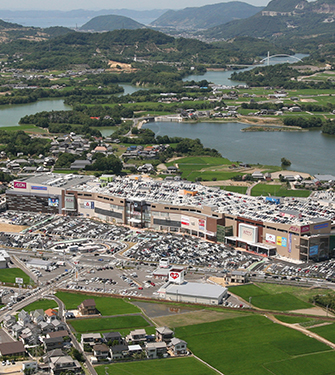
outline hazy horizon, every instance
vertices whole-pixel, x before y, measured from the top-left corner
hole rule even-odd
[[[87,10],[118,9],[144,10],[163,9],[182,9],[188,7],[195,7],[225,2],[232,2],[230,1],[196,0],[185,0],[181,1],[177,0],[170,0],[169,2],[153,0],[142,0],[140,8],[137,0],[124,0],[120,8],[120,1],[106,0],[95,0],[93,8],[91,0],[57,0],[57,7],[52,3],[47,2],[44,0],[29,0],[29,7],[27,7],[27,0],[11,0],[10,6],[2,7],[0,4],[0,10],[24,11],[35,10],[51,10],[66,11],[82,9]],[[266,6],[270,0],[248,0],[243,2],[258,6]]]

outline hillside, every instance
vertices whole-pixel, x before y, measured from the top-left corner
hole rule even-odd
[[[260,11],[263,7],[258,7],[239,1],[231,1],[233,2],[215,4],[198,7],[189,7],[178,11],[170,10],[165,13],[152,23],[151,26],[156,27],[168,27],[180,29],[206,29],[214,26],[223,24],[236,19],[243,19],[251,16]]]
[[[118,30],[102,33],[94,33],[72,32],[65,35],[33,43],[27,40],[18,40],[11,43],[6,43],[1,46],[1,52],[10,55],[14,55],[19,51],[23,60],[16,61],[13,67],[27,69],[68,69],[75,65],[88,66],[92,68],[107,68],[108,61],[115,61],[127,63],[133,63],[136,55],[136,61],[151,64],[157,62],[195,64],[216,64],[220,67],[232,63],[251,64],[258,55],[263,55],[264,50],[270,50],[276,53],[283,52],[277,48],[250,38],[242,38],[234,43],[225,42],[214,44],[208,44],[195,39],[175,38],[154,30],[144,28],[135,30]]]
[[[229,38],[237,36],[247,36],[271,38],[295,38],[299,37],[304,38],[311,36],[315,37],[324,34],[334,34],[335,10],[335,0],[319,0],[312,2],[308,2],[304,0],[272,0],[267,7],[253,16],[246,19],[233,21],[210,29],[205,32],[206,37],[221,38]]]
[[[128,29],[132,30],[142,28],[145,26],[137,22],[128,17],[116,15],[103,15],[95,17],[82,26],[79,30],[86,31],[91,31],[95,32],[110,31],[122,29]]]

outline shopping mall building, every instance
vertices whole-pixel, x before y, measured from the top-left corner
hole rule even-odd
[[[225,242],[230,245],[269,256],[279,255],[287,258],[306,261],[310,259],[317,260],[326,259],[333,256],[334,238],[331,233],[333,223],[329,215],[310,216],[297,210],[293,210],[291,206],[297,207],[297,201],[287,201],[280,205],[272,204],[263,199],[236,194],[185,181],[171,182],[144,179],[139,176],[132,178],[116,178],[112,176],[106,176],[102,180],[91,176],[44,174],[24,178],[12,182],[11,188],[6,192],[7,210],[25,211],[96,218],[111,223],[128,225],[139,228],[149,228],[171,232],[179,232],[192,235],[212,241]],[[259,217],[260,212],[265,212],[260,221]]]

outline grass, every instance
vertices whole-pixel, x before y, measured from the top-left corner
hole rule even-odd
[[[72,320],[70,324],[76,332],[80,333],[97,332],[106,332],[123,329],[141,328],[148,327],[149,323],[140,315],[133,316],[121,316],[109,318],[102,318],[82,319]]]
[[[36,301],[28,305],[23,308],[26,312],[30,312],[39,309],[43,309],[44,311],[50,308],[57,308],[58,306],[56,302],[52,300],[45,299],[41,299],[41,300]]]
[[[192,181],[200,177],[204,180],[213,180],[213,178],[220,180],[226,180],[238,174],[237,172],[232,172],[227,169],[232,163],[228,159],[220,157],[200,157],[196,156],[194,157],[188,157],[182,158],[173,162],[167,163],[167,167],[173,165],[177,163],[182,173],[182,177]]]
[[[334,323],[332,324],[328,324],[321,326],[309,329],[310,331],[315,333],[334,343],[335,343],[335,325]]]
[[[309,354],[328,351],[329,349],[326,345],[306,336],[299,332],[272,322],[263,316],[257,315],[231,319],[216,322],[176,328],[176,336],[185,340],[188,344],[188,348],[196,355],[226,375],[233,374],[245,375],[250,374],[263,375],[271,373],[266,368],[268,364],[277,363],[285,363],[297,356],[304,356],[305,359]],[[285,374],[297,374],[293,365],[290,370]],[[278,374],[274,370],[273,374]]]
[[[309,302],[310,298],[318,294],[324,294],[325,290],[320,288],[315,288],[311,289],[304,287],[300,287],[285,285],[274,284],[264,283],[257,283],[254,285],[258,286],[267,293],[274,294],[281,293],[285,292],[293,295],[302,300],[302,301]],[[329,291],[329,293],[335,293],[330,291]]]
[[[241,194],[246,194],[247,188],[246,186],[220,186],[220,188],[224,190]]]
[[[148,375],[146,374],[165,375],[179,374],[188,375],[216,375],[217,373],[193,357],[188,357],[184,358],[176,358],[144,361],[129,363],[121,363],[105,366],[106,365],[94,367],[99,375],[109,375],[113,374],[126,375],[132,374],[133,375]]]
[[[282,196],[303,197],[307,197],[310,195],[310,191],[306,190],[291,190],[287,189],[285,185],[273,185],[261,183],[253,187],[251,193],[252,196],[261,196],[259,195],[268,196],[268,195],[275,196]]]
[[[20,269],[18,268],[7,268],[5,269],[0,269],[0,281],[4,283],[9,283],[14,284],[16,278],[22,278],[23,280],[23,284],[29,284],[30,280],[30,277]]]
[[[298,298],[290,292],[284,291],[273,293],[263,288],[253,284],[248,285],[231,287],[230,286],[229,291],[239,296],[248,302],[250,297],[252,297],[251,304],[256,307],[267,310],[289,311],[294,310],[303,309],[312,307],[312,305]]]
[[[98,310],[103,316],[113,315],[117,315],[135,313],[139,313],[140,309],[133,305],[120,298],[116,298],[96,296],[89,295],[83,294],[78,294],[63,292],[57,292],[56,296],[62,300],[68,310],[75,309],[86,299],[94,299]]]
[[[335,351],[323,353],[317,353],[306,356],[298,357],[285,361],[279,361],[275,363],[268,363],[263,366],[270,371],[268,374],[283,375],[291,374],[298,375],[329,375],[334,374],[335,360]]]

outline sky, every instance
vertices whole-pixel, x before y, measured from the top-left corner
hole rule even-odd
[[[217,3],[226,2],[228,1],[202,0],[171,0],[167,1],[159,0],[123,0],[122,2],[114,0],[57,0],[56,2],[43,0],[12,0],[10,1],[0,0],[0,9],[9,10],[64,10],[62,11],[78,9],[96,10],[105,9],[127,9],[138,10],[161,9],[181,9],[187,7],[194,7]],[[240,0],[256,6],[266,6],[270,0]]]

